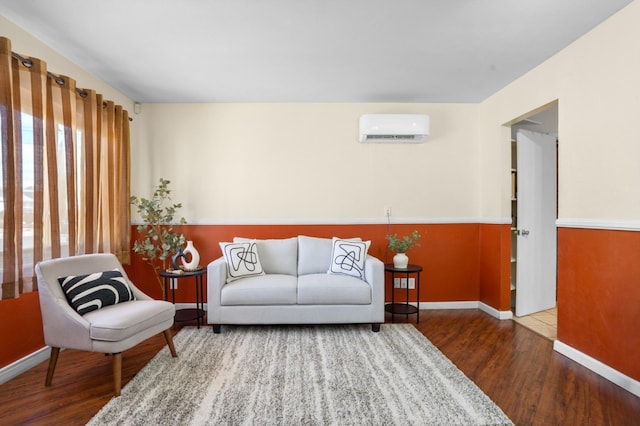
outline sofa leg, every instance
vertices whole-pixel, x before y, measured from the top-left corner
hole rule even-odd
[[[381,324],[379,323],[372,323],[372,331],[375,332],[379,332],[380,330]]]
[[[217,334],[221,333],[221,325],[219,324],[213,324],[212,326],[213,332]]]

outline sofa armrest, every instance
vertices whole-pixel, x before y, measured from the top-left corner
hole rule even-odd
[[[378,259],[368,254],[365,264],[365,281],[371,286],[372,292],[372,304],[379,306],[382,312],[384,312],[385,284],[385,278],[384,263]]]
[[[209,263],[207,270],[207,309],[209,313],[208,317],[212,318],[212,312],[216,312],[220,305],[222,287],[226,284],[227,274],[227,265],[223,256]]]

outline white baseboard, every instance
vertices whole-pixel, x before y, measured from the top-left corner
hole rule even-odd
[[[492,316],[501,320],[512,319],[513,315],[511,311],[500,311],[482,302],[476,301],[452,301],[448,302],[420,302],[420,310],[436,310],[441,309],[446,310],[469,309],[479,309]],[[175,305],[176,309],[192,309],[196,307],[195,303],[176,303]],[[416,302],[409,302],[410,305],[417,306]],[[204,310],[207,311],[207,305],[205,302],[204,306]]]
[[[554,340],[554,350],[574,361],[580,364],[599,375],[637,396],[640,397],[640,381],[634,379],[618,371],[596,359],[558,340]]]
[[[40,349],[8,365],[0,369],[0,385],[10,380],[25,372],[31,368],[49,359],[51,351],[51,348],[47,346]]]
[[[486,313],[498,319],[503,320],[513,319],[513,314],[511,310],[505,311],[500,311],[482,302],[478,302],[479,306],[478,305],[479,309]]]
[[[488,314],[500,320],[512,319],[513,315],[511,311],[500,311],[482,302],[476,301],[455,301],[451,302],[420,302],[420,310],[430,310],[443,309],[447,310],[464,309],[479,309]],[[416,306],[416,302],[411,302],[410,305]]]
[[[420,309],[423,310],[450,309],[450,310],[463,309],[478,309],[478,301],[453,301],[451,302],[420,302]],[[411,303],[414,305],[416,303]]]
[[[175,304],[175,308],[176,310],[183,309],[194,309],[196,308],[196,304],[194,303],[177,303]],[[207,311],[207,305],[206,302],[203,306],[205,311]]]

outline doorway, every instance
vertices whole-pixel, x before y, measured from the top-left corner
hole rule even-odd
[[[556,101],[533,112],[511,124],[512,138],[512,170],[512,206],[511,305],[514,316],[514,320],[554,340],[557,331],[556,295],[557,271],[557,182],[558,106]]]
[[[551,340],[557,340],[557,307],[555,307],[550,309],[520,317],[514,315],[513,320],[518,323],[547,338]]]

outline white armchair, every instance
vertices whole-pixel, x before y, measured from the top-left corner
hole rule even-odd
[[[121,264],[113,254],[89,254],[77,256],[43,261],[37,264],[35,268],[37,277],[45,343],[51,347],[51,355],[45,385],[50,387],[59,353],[61,348],[66,348],[113,354],[113,374],[115,395],[120,396],[121,382],[122,351],[132,347],[158,333],[163,332],[173,358],[177,356],[175,350],[170,329],[174,322],[175,308],[173,304],[165,301],[154,300],[139,290],[128,278]],[[67,298],[68,288],[64,291],[59,278],[92,274],[113,270],[119,271],[121,275],[119,281],[127,285],[135,299],[101,307],[100,302],[93,301],[84,305],[90,308],[82,315],[77,312],[82,309],[71,305]],[[111,287],[111,297],[115,293]],[[88,305],[95,305],[98,309]]]

